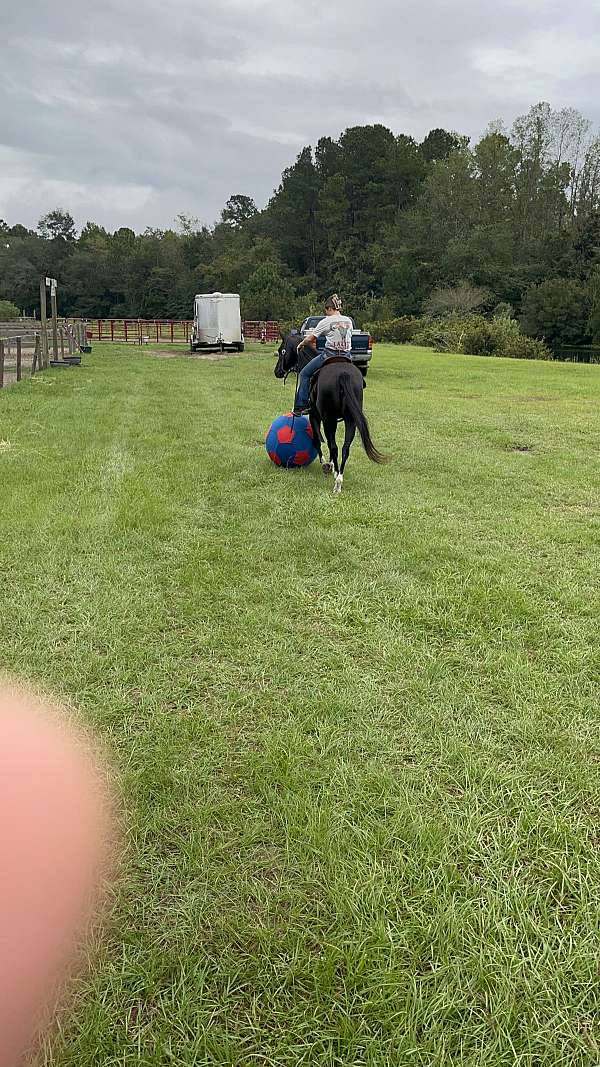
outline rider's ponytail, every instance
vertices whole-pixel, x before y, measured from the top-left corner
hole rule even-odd
[[[343,304],[341,299],[337,293],[334,293],[326,302],[326,308],[332,307],[336,312],[341,312]]]

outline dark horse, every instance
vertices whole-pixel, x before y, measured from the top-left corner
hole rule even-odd
[[[353,439],[358,429],[367,457],[376,463],[383,463],[387,460],[375,447],[371,438],[368,423],[363,411],[363,375],[356,366],[344,357],[335,357],[326,361],[312,380],[310,398],[311,407],[309,415],[314,439],[323,471],[327,474],[335,472],[334,493],[341,493],[344,472]],[[298,346],[302,337],[298,334],[284,338],[278,351],[278,361],[274,372],[276,377],[285,379],[292,370],[300,372],[315,355],[315,351],[307,346],[298,354]],[[338,466],[338,449],[336,439],[337,424],[342,420],[345,425],[345,435],[342,451],[342,463]],[[329,462],[323,462],[321,424],[324,429],[330,456]]]

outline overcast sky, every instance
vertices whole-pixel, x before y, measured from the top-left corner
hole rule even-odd
[[[230,193],[247,193],[262,207],[301,147],[352,125],[380,122],[421,139],[433,127],[440,126],[478,137],[492,118],[503,117],[508,123],[543,98],[555,107],[574,106],[600,125],[600,0],[417,0],[199,0],[0,0],[0,218],[33,226],[44,212],[58,205],[70,210],[79,226],[91,219],[108,227],[169,226],[180,211],[212,224]]]

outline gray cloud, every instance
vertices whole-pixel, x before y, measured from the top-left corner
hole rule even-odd
[[[493,117],[511,120],[541,98],[557,107],[576,106],[597,124],[600,119],[596,73],[600,66],[600,1],[580,0],[569,8],[562,0],[433,0],[419,5],[401,5],[392,0],[244,0],[130,0],[126,5],[110,0],[96,6],[77,0],[57,0],[55,7],[41,0],[26,0],[3,11],[0,75],[0,218],[33,226],[41,214],[58,204],[70,208],[80,225],[90,218],[112,228],[121,225],[169,225],[180,210],[213,222],[231,192],[245,192],[263,204],[301,147],[325,134],[337,136],[345,126],[378,121],[419,138],[438,125],[477,137]]]

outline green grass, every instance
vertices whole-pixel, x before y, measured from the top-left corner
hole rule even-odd
[[[97,345],[83,368],[46,375],[0,394],[0,630],[3,666],[70,698],[113,753],[122,777],[127,847],[114,914],[45,1061],[63,1067],[250,1065],[408,1065],[591,1065],[600,1062],[599,985],[600,932],[599,423],[599,368],[438,355],[418,349],[377,346],[365,398],[375,443],[395,458],[389,467],[374,468],[355,444],[339,499],[319,470],[284,472],[269,464],[262,441],[269,423],[293,398],[273,377],[271,349],[220,362],[156,359],[151,352]]]

